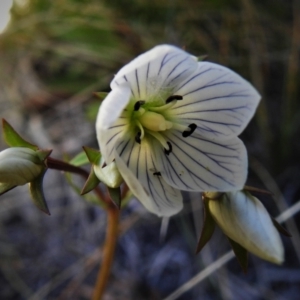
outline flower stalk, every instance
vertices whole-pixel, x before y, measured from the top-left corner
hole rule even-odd
[[[120,210],[113,203],[109,198],[109,194],[107,192],[104,196],[102,192],[99,188],[93,189],[99,198],[99,201],[104,201],[107,205],[106,211],[107,213],[107,219],[106,236],[103,248],[102,264],[100,266],[96,281],[92,298],[93,300],[97,300],[102,299],[108,280],[113,262],[114,255],[117,241],[118,237],[119,221]],[[88,178],[89,174],[83,169],[65,162],[48,157],[47,160],[47,167],[51,169],[74,173],[80,175],[86,179]],[[129,188],[125,185],[122,191],[121,198],[124,198]]]
[[[117,241],[118,235],[119,223],[119,219],[120,211],[116,206],[112,205],[107,209],[107,221],[106,236],[103,248],[102,264],[101,264],[96,281],[92,298],[92,300],[98,300],[102,299],[108,280],[113,261]]]

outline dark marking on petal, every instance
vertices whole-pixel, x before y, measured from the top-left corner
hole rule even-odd
[[[167,143],[169,147],[169,149],[165,149],[164,147],[164,150],[165,154],[168,155],[172,152],[172,146],[170,142],[167,142]]]
[[[138,95],[140,95],[140,89],[138,75],[138,69],[135,70],[136,84],[137,82]]]
[[[153,175],[157,176],[161,176],[161,172],[154,172]]]
[[[169,97],[168,97],[166,101],[166,104],[171,102],[175,100],[181,100],[184,98],[182,96],[178,95],[173,95]]]
[[[135,141],[140,144],[141,144],[141,132],[140,131],[138,132],[137,133],[135,137]]]
[[[191,129],[188,131],[183,131],[182,135],[183,137],[187,137],[191,135],[195,130],[197,127],[197,125],[193,123],[187,126]]]
[[[138,111],[141,106],[146,102],[142,100],[140,100],[138,101],[134,104],[134,111]]]

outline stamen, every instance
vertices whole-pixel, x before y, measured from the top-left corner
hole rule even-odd
[[[146,132],[153,136],[155,138],[160,142],[164,149],[167,149],[169,146],[169,144],[165,139],[160,133],[149,130],[146,131]]]
[[[169,149],[164,148],[164,151],[166,155],[169,155],[172,151],[172,146],[170,142],[167,142],[167,143],[169,147]]]
[[[141,132],[140,131],[138,132],[137,133],[135,137],[135,141],[140,144],[141,144]]]
[[[138,111],[143,104],[145,104],[145,101],[141,100],[137,101],[134,105],[134,111]]]
[[[197,125],[193,123],[187,126],[191,129],[188,131],[183,131],[182,135],[183,137],[187,137],[191,135],[195,130],[197,127]]]
[[[140,131],[140,139],[141,141],[144,137],[144,129],[140,122],[136,120],[136,125],[139,127]]]
[[[149,110],[155,112],[162,112],[168,109],[169,109],[175,105],[177,101],[175,101],[175,100],[171,102],[161,106],[155,107],[149,107]]]
[[[175,100],[181,100],[184,98],[182,96],[178,95],[173,95],[169,97],[168,97],[166,101],[166,105],[167,104]]]
[[[154,172],[153,175],[157,176],[161,176],[161,172]]]

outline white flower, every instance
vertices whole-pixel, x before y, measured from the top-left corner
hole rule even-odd
[[[260,98],[256,90],[246,81],[229,69],[209,62],[198,62],[197,58],[176,47],[162,44],[141,55],[120,70],[111,83],[112,90],[101,105],[96,122],[96,130],[101,152],[107,164],[115,160],[121,174],[133,193],[144,205],[150,211],[160,216],[169,216],[178,212],[182,207],[182,198],[180,190],[193,191],[228,191],[242,189],[247,175],[247,154],[243,143],[237,138],[254,114]]]
[[[246,192],[240,191],[236,191],[234,192],[227,192],[218,200],[209,200],[209,209],[216,222],[227,236],[242,246],[249,251],[261,258],[280,265],[284,259],[284,249],[279,234],[272,221],[267,211],[261,202],[257,198]]]
[[[14,186],[23,185],[32,181],[38,177],[46,167],[42,164],[40,159],[35,151],[31,149],[23,147],[13,147],[4,150],[0,152],[0,184],[9,184],[10,186]]]

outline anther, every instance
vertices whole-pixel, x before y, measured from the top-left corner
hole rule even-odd
[[[135,141],[140,144],[141,144],[141,132],[140,131],[138,132],[137,133],[135,137]]]
[[[168,97],[166,101],[166,105],[167,104],[175,100],[181,100],[184,98],[182,96],[178,95],[173,95],[169,97]]]
[[[191,129],[187,131],[183,131],[182,135],[183,137],[187,137],[191,135],[195,130],[197,127],[197,125],[193,123],[187,126]]]
[[[134,104],[134,111],[138,111],[141,106],[146,102],[142,100],[140,100],[138,101]]]
[[[154,172],[153,175],[157,176],[161,176],[161,172]]]
[[[167,144],[169,147],[169,149],[165,149],[164,147],[164,150],[165,154],[168,155],[172,152],[172,146],[170,142],[167,142]]]

